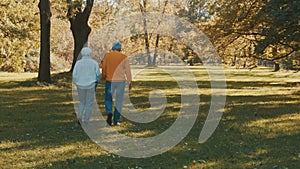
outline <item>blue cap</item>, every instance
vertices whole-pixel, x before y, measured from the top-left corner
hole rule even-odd
[[[114,42],[112,46],[112,50],[121,50],[122,46],[123,45],[119,42]]]

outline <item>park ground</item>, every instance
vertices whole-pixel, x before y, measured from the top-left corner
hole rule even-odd
[[[251,70],[224,68],[227,86],[225,110],[219,125],[211,137],[203,144],[198,143],[198,138],[209,110],[211,98],[210,81],[207,71],[202,66],[189,67],[194,75],[199,89],[200,99],[200,109],[194,126],[186,137],[177,145],[169,151],[153,157],[132,159],[112,154],[90,140],[81,127],[76,123],[72,95],[71,73],[56,73],[52,75],[53,84],[41,84],[36,82],[37,73],[10,73],[0,72],[0,153],[0,168],[4,169],[21,168],[32,168],[109,169],[179,169],[183,168],[194,169],[208,168],[225,169],[255,168],[260,169],[297,169],[300,165],[300,72],[290,71],[273,72],[267,68],[259,68]],[[180,97],[178,87],[175,81],[158,67],[154,69],[143,69],[135,78],[130,94],[132,101],[137,109],[144,110],[150,107],[148,98],[149,92],[155,88],[165,92],[168,102],[164,113],[156,120],[148,124],[134,123],[123,118],[122,125],[114,128],[119,132],[133,137],[147,137],[157,135],[170,127],[178,114],[180,102]],[[100,110],[104,111],[103,100],[104,84],[102,81],[97,88],[97,100]],[[177,70],[175,65],[170,70]]]

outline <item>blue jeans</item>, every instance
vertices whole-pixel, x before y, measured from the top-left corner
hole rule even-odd
[[[89,120],[89,118],[91,114],[93,106],[95,94],[95,88],[87,89],[80,89],[78,86],[77,90],[78,90],[79,99],[78,114],[78,119],[80,119],[81,121],[83,114],[85,108],[85,117],[84,122],[87,124]]]
[[[115,104],[114,116],[113,120],[114,124],[116,124],[118,123],[120,118],[120,114],[122,113],[123,99],[124,94],[124,90],[126,83],[126,81],[122,82],[112,82],[106,81],[105,88],[105,103],[106,113],[108,114],[112,113],[113,97],[113,96],[116,91]]]

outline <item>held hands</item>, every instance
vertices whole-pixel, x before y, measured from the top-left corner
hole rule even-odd
[[[132,81],[130,81],[128,85],[128,89],[131,90],[132,88]]]

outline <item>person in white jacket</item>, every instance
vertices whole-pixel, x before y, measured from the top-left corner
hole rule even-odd
[[[81,51],[82,58],[76,62],[76,63],[73,70],[73,81],[77,87],[78,94],[79,98],[78,115],[77,117],[78,119],[78,124],[81,125],[84,111],[85,110],[84,124],[87,125],[91,114],[94,101],[96,84],[97,84],[100,79],[101,76],[99,66],[97,62],[91,58],[91,49],[87,47],[83,47]]]

